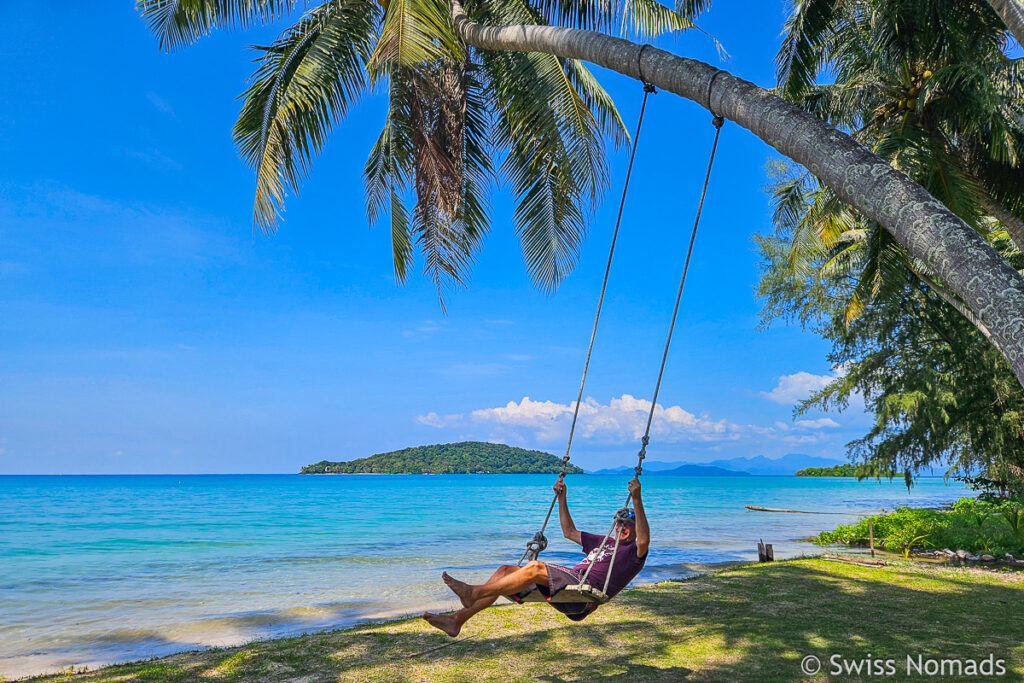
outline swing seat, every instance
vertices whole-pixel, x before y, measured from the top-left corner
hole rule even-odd
[[[609,601],[609,596],[599,589],[588,584],[568,585],[552,597],[544,596],[539,590],[533,589],[524,596],[514,595],[505,597],[516,603],[530,603],[534,602],[545,603],[579,603],[583,602],[603,604]]]

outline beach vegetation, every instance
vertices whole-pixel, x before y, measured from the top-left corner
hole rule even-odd
[[[999,556],[1010,553],[1017,557],[1024,557],[1024,536],[1020,530],[1024,521],[1024,499],[993,499],[963,498],[947,509],[901,508],[891,513],[867,517],[853,524],[840,526],[833,530],[821,532],[814,541],[822,545],[840,544],[855,545],[868,545],[870,521],[872,526],[876,545],[890,551],[906,553],[916,547],[939,549],[964,550],[973,554],[988,554]]]

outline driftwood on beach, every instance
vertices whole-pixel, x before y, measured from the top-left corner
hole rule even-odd
[[[846,514],[841,512],[804,511],[800,510],[782,509],[748,505],[744,505],[745,508],[754,511],[758,511],[782,513],[811,514]]]
[[[841,562],[876,567],[883,567],[888,565],[885,560],[873,558],[866,558],[854,556],[825,554],[822,558],[828,561]]]

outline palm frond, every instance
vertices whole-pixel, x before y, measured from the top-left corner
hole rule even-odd
[[[441,0],[390,0],[386,5],[386,12],[380,36],[371,59],[371,66],[376,74],[393,65],[407,67],[438,62],[444,58],[459,60],[464,56],[463,46],[456,38],[452,24],[449,4]]]
[[[794,98],[814,83],[821,64],[821,49],[828,33],[836,20],[838,0],[794,0],[792,14],[786,22],[782,44],[775,60],[777,68],[777,83],[782,95],[789,98]]]
[[[502,167],[519,201],[514,217],[529,272],[536,284],[551,292],[575,265],[579,245],[586,232],[586,218],[583,207],[595,202],[607,184],[607,170],[599,122],[573,84],[564,61],[549,55],[533,53],[490,53],[485,56],[496,109],[496,141],[508,152]]]
[[[571,83],[587,106],[595,116],[604,134],[610,137],[615,145],[624,145],[629,143],[630,135],[612,98],[584,64],[579,60],[565,60],[565,69]]]
[[[489,157],[466,155],[466,112],[469,107],[470,71],[465,64],[444,62],[427,71],[420,68],[410,118],[415,153],[413,161],[416,199],[414,225],[428,274],[434,282],[443,308],[445,287],[450,284],[462,285],[467,282],[476,249],[487,228],[486,213],[480,205],[484,191],[479,182],[489,169]],[[477,167],[467,174],[467,161]]]
[[[642,40],[647,41],[652,40],[664,34],[691,29],[697,27],[690,19],[676,10],[661,4],[655,0],[624,0],[622,10],[622,33],[628,35],[632,34]]]
[[[371,226],[377,223],[384,213],[390,214],[394,272],[398,283],[402,284],[407,280],[414,257],[413,240],[403,196],[408,186],[407,177],[411,168],[412,146],[407,127],[397,121],[403,113],[396,108],[402,105],[402,99],[392,88],[389,94],[389,107],[384,127],[368,158],[364,170],[364,179],[366,190],[367,217]]]
[[[272,46],[255,48],[260,51],[259,66],[244,97],[244,105],[234,129],[234,137],[242,155],[256,170],[254,224],[267,231],[274,229],[288,189],[295,191],[308,172],[313,159],[322,148],[332,127],[345,115],[351,103],[365,88],[364,68],[371,49],[375,24],[379,14],[376,4],[367,0],[340,0],[322,5],[285,31]]]
[[[264,24],[287,15],[297,4],[299,0],[137,0],[136,9],[150,30],[157,36],[161,49],[170,51],[188,45],[217,28],[235,28],[244,29],[254,25]]]
[[[407,278],[414,256],[414,243],[424,257],[426,273],[435,284],[443,309],[445,288],[466,283],[478,244],[489,228],[486,194],[494,173],[489,150],[489,115],[477,64],[446,61],[414,68],[394,67],[390,73],[388,118],[383,131],[368,160],[365,171],[368,216],[374,223],[384,211],[391,211],[392,239],[396,277],[401,284]],[[402,195],[410,189],[415,197],[412,214],[406,210]]]
[[[631,35],[646,41],[668,33],[697,28],[694,19],[705,10],[709,2],[705,0],[692,0],[680,3],[674,8],[660,3],[655,0],[537,0],[532,3],[537,20],[528,23],[544,23],[601,32],[618,32],[622,35]]]

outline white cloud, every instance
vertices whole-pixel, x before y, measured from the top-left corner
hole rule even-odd
[[[839,370],[830,375],[817,375],[803,371],[779,377],[775,387],[769,392],[759,392],[762,397],[783,405],[793,405],[808,398],[814,393],[823,388],[842,374]]]
[[[808,429],[835,428],[841,426],[837,422],[827,417],[811,420],[807,419],[801,420],[796,420],[794,424],[799,428]]]
[[[798,435],[787,435],[782,437],[782,441],[787,444],[794,445],[802,445],[818,443],[826,438],[826,435],[819,432],[815,433]]]
[[[433,411],[426,414],[418,416],[414,419],[416,423],[439,428],[451,426],[461,421],[463,417],[462,415],[454,415],[442,416]]]
[[[492,434],[501,435],[520,429],[530,430],[536,440],[544,442],[560,441],[566,438],[573,414],[574,404],[563,404],[550,401],[537,401],[525,396],[521,401],[510,401],[504,406],[475,410],[466,415],[441,416],[434,413],[418,416],[415,421],[428,426],[443,427],[471,424],[489,427]],[[588,397],[580,406],[576,436],[605,442],[616,443],[639,439],[643,434],[651,407],[650,401],[625,394],[604,404]],[[723,419],[715,420],[705,414],[697,415],[677,406],[659,406],[655,410],[652,425],[652,436],[663,441],[676,442],[685,441],[712,442],[733,441],[745,436],[774,431],[747,425],[738,425]]]

